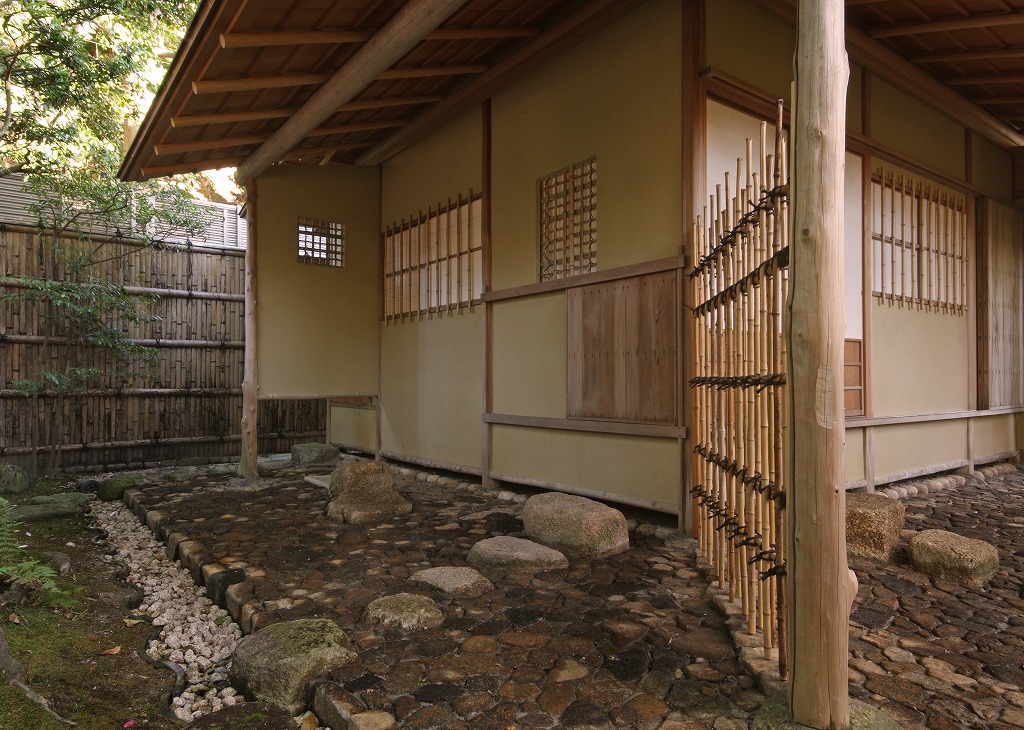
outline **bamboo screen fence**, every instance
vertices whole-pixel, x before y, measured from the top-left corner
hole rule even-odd
[[[155,347],[159,355],[154,369],[143,372],[126,388],[114,382],[99,383],[81,397],[65,401],[59,422],[63,431],[62,467],[92,467],[188,459],[226,460],[240,454],[241,385],[244,354],[244,250],[232,248],[167,247],[146,249],[129,240],[107,244],[110,253],[101,277],[125,284],[130,295],[159,295],[149,311],[159,319],[141,324],[113,322],[137,342]],[[33,429],[44,435],[51,433],[50,401],[35,403],[11,387],[12,382],[45,368],[57,370],[62,359],[74,362],[75,353],[53,341],[44,351],[43,312],[35,303],[18,299],[0,303],[0,402],[4,426],[0,431],[0,459],[25,466],[30,462]],[[323,438],[327,408],[322,400],[280,400],[259,402],[260,452],[288,451],[294,443]],[[37,228],[0,224],[0,296],[14,291],[19,284],[8,277],[24,276],[60,279],[63,273],[54,261],[50,246]],[[49,362],[40,362],[40,353],[47,351]],[[39,446],[43,452],[50,446],[44,440]]]
[[[776,130],[774,148],[769,149],[767,125],[762,123],[758,153],[748,138],[745,157],[738,159],[735,179],[727,173],[694,229],[697,262],[691,275],[694,294],[696,373],[689,383],[694,389],[696,454],[693,493],[700,550],[731,600],[741,602],[750,635],[761,632],[766,658],[779,657],[781,676],[786,677],[784,588],[783,521],[784,496],[783,471],[785,348],[782,332],[782,313],[788,290],[788,189],[785,166],[785,135]],[[777,130],[781,130],[781,107]]]

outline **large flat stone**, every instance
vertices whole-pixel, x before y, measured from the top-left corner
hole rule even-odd
[[[340,456],[340,450],[336,446],[320,443],[295,444],[291,450],[291,457],[292,463],[300,467],[310,467],[333,466],[338,463]]]
[[[506,570],[523,570],[542,571],[568,568],[568,560],[561,552],[526,539],[504,536],[499,536],[480,541],[473,545],[467,556],[467,562],[479,568],[494,568]]]
[[[424,583],[452,595],[475,597],[494,589],[492,583],[476,570],[468,567],[443,566],[420,570],[410,576],[409,581]]]
[[[552,492],[533,496],[526,501],[521,515],[526,533],[532,540],[554,549],[573,559],[590,559],[624,552],[629,546],[629,537],[625,517],[620,511],[598,502],[580,496]]]
[[[920,532],[910,541],[910,559],[915,568],[931,576],[948,580],[970,587],[978,588],[987,583],[999,565],[998,551],[994,546],[984,541],[965,537],[948,531],[934,529]]]
[[[307,683],[355,660],[357,656],[347,636],[335,623],[326,619],[299,619],[270,625],[242,639],[233,653],[230,674],[232,683],[249,696],[284,708],[293,716],[305,708]]]
[[[846,496],[846,527],[848,556],[852,559],[863,559],[878,562],[889,562],[898,542],[905,519],[905,503],[880,494],[850,492]]]

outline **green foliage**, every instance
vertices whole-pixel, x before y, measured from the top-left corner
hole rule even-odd
[[[10,518],[12,506],[6,499],[0,498],[0,585],[15,588],[55,605],[66,605],[70,600],[69,592],[61,589],[57,582],[58,573],[31,556],[24,554],[18,544],[17,531],[20,523]]]

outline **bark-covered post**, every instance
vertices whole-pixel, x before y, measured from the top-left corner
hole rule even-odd
[[[850,723],[848,688],[848,619],[854,588],[847,563],[845,537],[844,416],[843,404],[844,288],[843,223],[846,95],[849,72],[844,42],[844,6],[842,0],[799,0],[795,66],[796,80],[793,121],[791,279],[787,316],[790,440],[788,448],[787,563],[790,675],[789,702],[793,720],[814,728],[846,728]]]
[[[245,258],[244,303],[245,318],[244,323],[245,342],[242,393],[242,414],[241,418],[242,440],[241,457],[238,470],[239,475],[244,478],[254,478],[258,475],[257,468],[258,449],[257,412],[258,381],[257,374],[257,298],[256,281],[257,229],[256,225],[257,209],[257,192],[255,180],[249,179],[245,184],[246,204],[247,244]]]

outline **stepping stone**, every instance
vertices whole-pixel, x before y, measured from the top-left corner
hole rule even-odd
[[[321,443],[305,443],[294,445],[291,450],[291,460],[293,464],[302,467],[334,466],[338,463],[340,456],[340,451],[337,447]]]
[[[91,495],[75,492],[67,492],[62,494],[40,496],[32,499],[30,504],[15,507],[11,509],[9,515],[12,520],[23,522],[31,522],[78,514],[84,511],[91,499]]]
[[[28,473],[23,469],[15,465],[6,463],[0,463],[0,494],[18,494],[26,491],[31,488],[31,483]]]
[[[494,589],[492,583],[476,570],[468,567],[436,567],[418,571],[411,576],[408,581],[424,583],[447,593],[459,596],[476,597]]]
[[[933,529],[920,532],[910,542],[910,559],[915,568],[928,575],[948,580],[973,588],[980,588],[989,580],[998,567],[999,561],[998,551],[994,546],[984,541],[969,538],[946,531]]]
[[[526,539],[504,536],[499,536],[477,542],[470,550],[467,556],[467,561],[478,568],[494,568],[506,570],[523,570],[542,571],[563,569],[568,567],[568,560],[562,553]]]
[[[384,520],[397,515],[410,513],[413,506],[394,489],[392,476],[388,465],[378,462],[351,462],[343,465],[332,474],[329,490],[331,495],[327,508],[327,515],[332,518],[355,524]]]
[[[357,660],[357,655],[345,633],[332,621],[325,619],[299,619],[270,625],[242,639],[233,653],[230,670],[232,684],[256,699],[284,708],[291,716],[300,713],[306,706],[307,683]]]
[[[136,473],[124,473],[109,477],[101,482],[97,492],[99,499],[105,501],[117,501],[122,499],[124,491],[130,487],[139,485],[145,483],[147,480],[146,476]]]
[[[400,593],[373,600],[366,608],[364,618],[367,622],[390,628],[400,628],[407,631],[440,626],[445,620],[446,616],[434,601],[427,597],[405,593]]]
[[[629,548],[629,538],[625,517],[620,511],[598,502],[579,496],[553,492],[533,496],[526,501],[521,516],[527,535],[533,540],[556,550],[573,559],[588,559],[602,557],[622,552]]]
[[[850,559],[862,559],[885,563],[889,562],[899,540],[905,519],[905,506],[902,502],[877,493],[847,493],[846,498],[846,518],[847,552]]]

